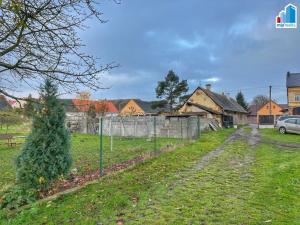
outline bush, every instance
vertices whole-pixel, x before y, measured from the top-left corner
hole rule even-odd
[[[37,111],[33,116],[33,125],[31,134],[28,137],[20,155],[18,156],[16,161],[17,167],[17,181],[30,188],[36,188],[44,190],[48,188],[52,181],[56,179],[61,175],[66,175],[69,171],[72,162],[70,152],[70,135],[68,131],[65,127],[65,112],[63,107],[57,99],[57,88],[50,80],[46,80],[44,87],[41,88],[41,96]]]
[[[11,210],[16,209],[22,206],[35,202],[38,196],[37,190],[33,189],[28,189],[22,186],[13,186],[12,188],[8,189],[2,193],[0,193],[0,209],[4,209],[5,208]]]

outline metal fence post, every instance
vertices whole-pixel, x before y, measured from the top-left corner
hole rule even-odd
[[[99,120],[100,124],[99,130],[100,140],[100,176],[103,176],[103,119],[104,118],[100,117],[100,122]]]
[[[186,136],[188,140],[189,138],[189,117],[187,117],[186,126]]]
[[[201,117],[197,116],[197,124],[198,134],[198,138],[200,138],[201,132],[200,122],[200,118]]]
[[[110,168],[112,171],[112,158],[113,144],[113,139],[112,126],[113,118],[111,115],[110,124]]]
[[[156,118],[154,115],[154,149],[156,152],[157,148],[157,143],[156,140],[157,142],[156,137]]]
[[[180,129],[181,133],[181,139],[183,139],[183,127],[182,118],[180,118],[181,130]]]

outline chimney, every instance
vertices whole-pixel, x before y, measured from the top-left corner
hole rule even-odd
[[[206,90],[209,90],[210,92],[212,85],[210,84],[206,84]]]

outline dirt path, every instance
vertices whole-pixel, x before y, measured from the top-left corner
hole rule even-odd
[[[246,134],[243,128],[242,128],[238,130],[229,137],[221,146],[205,155],[196,165],[196,169],[199,170],[203,169],[206,165],[208,165],[211,159],[216,157],[222,153],[227,145],[239,139],[244,139],[248,142],[249,146],[254,147],[260,142],[260,136],[256,128],[252,127],[252,130],[250,135]]]
[[[278,141],[270,140],[263,140],[262,143],[267,144],[276,145],[274,146],[285,148],[300,149],[300,144],[294,143],[286,143]]]
[[[250,135],[246,133],[245,132],[243,128],[239,129],[235,132],[227,139],[226,139],[222,145],[214,150],[209,152],[205,155],[197,162],[195,166],[190,167],[183,170],[179,173],[177,174],[178,178],[173,184],[169,186],[168,192],[170,193],[176,187],[181,184],[183,184],[189,180],[192,174],[198,174],[194,172],[196,172],[202,170],[208,166],[214,158],[218,157],[220,155],[225,151],[226,147],[227,146],[238,140],[244,140],[250,145],[248,146],[254,147],[258,144],[260,140],[260,136],[256,128],[253,128],[251,133]]]

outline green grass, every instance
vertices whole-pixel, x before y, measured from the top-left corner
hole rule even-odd
[[[250,208],[249,209],[249,214],[256,218],[252,221],[254,221],[258,224],[263,221],[273,221],[269,224],[276,225],[291,225],[289,224],[300,225],[300,149],[296,150],[290,150],[282,148],[278,148],[268,145],[261,145],[256,152],[256,162],[251,169],[252,172],[255,178],[252,183],[253,187],[251,188],[255,190],[254,195],[252,195],[248,204],[255,206]]]
[[[146,138],[127,138],[113,137],[113,148],[111,153],[110,148],[110,138],[106,136],[103,138],[104,144],[104,160],[104,167],[110,166],[110,163],[115,164],[123,161],[128,160],[143,154],[154,151],[154,139],[149,140]],[[72,154],[74,161],[74,167],[80,172],[90,169],[97,169],[99,166],[99,136],[95,135],[87,134],[74,134],[72,137]],[[190,141],[185,140],[170,138],[157,138],[157,149],[161,149],[169,145],[174,145],[183,143],[187,143]]]
[[[241,139],[227,145],[220,155],[212,159],[208,165],[199,170],[196,166],[200,159],[207,153],[223,143],[234,130],[224,130],[217,132],[203,134],[200,140],[192,144],[161,155],[127,170],[105,177],[96,184],[92,184],[74,193],[62,196],[55,200],[46,202],[38,202],[20,212],[7,214],[4,210],[2,214],[2,224],[116,224],[116,220],[123,219],[126,224],[214,224],[222,225],[235,224],[258,225],[262,224],[283,225],[300,225],[300,149],[287,149],[267,144],[261,144],[254,148],[250,148],[247,143]]]
[[[262,137],[268,140],[272,140],[287,143],[300,143],[300,135],[296,134],[280,134],[278,130],[276,129],[259,129],[259,133],[263,136]]]
[[[178,179],[177,174],[194,164],[201,156],[220,145],[234,130],[224,130],[219,132],[203,134],[201,140],[195,143],[171,152],[164,153],[159,157],[150,160],[125,171],[112,175],[106,177],[98,183],[87,187],[75,193],[60,197],[60,198],[51,202],[41,203],[36,203],[29,209],[24,210],[16,215],[12,215],[7,220],[3,218],[3,224],[24,224],[28,223],[33,224],[96,224],[96,222],[101,222],[105,224],[114,224],[118,216],[125,217],[128,215],[120,216],[130,209],[137,210],[141,207],[146,206],[151,198],[155,198],[158,192],[162,191]],[[138,204],[135,199],[139,199]],[[131,216],[135,216],[134,211]]]
[[[133,139],[116,137],[113,140],[113,149],[111,153],[110,148],[110,141],[109,137],[104,137],[104,146],[103,155],[104,167],[109,167],[112,162],[112,164],[119,163],[123,161],[131,159],[148,152],[154,151],[154,141],[146,138],[137,138]],[[88,170],[99,168],[99,136],[90,134],[72,134],[72,147],[71,151],[73,159],[72,169],[77,169],[78,173],[83,173]],[[0,191],[5,189],[14,183],[15,177],[15,169],[14,162],[16,157],[20,152],[21,147],[25,140],[20,138],[16,147],[8,147],[5,140],[0,140],[0,172],[1,176],[0,181]],[[185,140],[170,138],[157,138],[157,149],[160,149],[168,145],[175,145],[190,142]],[[24,133],[24,127],[20,127],[10,127],[8,133],[12,133],[16,135],[27,135],[28,131]]]

